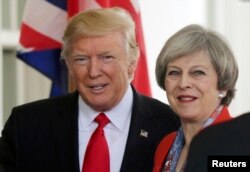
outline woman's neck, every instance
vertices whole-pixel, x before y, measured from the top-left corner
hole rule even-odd
[[[218,117],[221,112],[222,108],[223,110],[223,105],[218,105],[218,107],[208,116],[204,119],[197,119],[194,121],[190,121],[182,119],[181,122],[184,136],[185,140],[185,144],[189,147],[189,145],[194,136],[203,128],[208,126],[212,124],[217,117]]]
[[[189,148],[190,143],[193,138],[201,129],[203,125],[203,123],[188,123],[182,122],[182,126],[185,140],[185,144],[186,148]]]

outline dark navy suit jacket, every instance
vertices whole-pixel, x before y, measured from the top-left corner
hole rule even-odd
[[[2,136],[0,140],[0,171],[9,172],[13,171],[24,172],[80,172],[78,153],[78,92],[73,93],[65,96],[38,101],[13,108],[12,112],[2,132]],[[132,110],[132,115],[130,127],[124,155],[120,172],[152,172],[154,154],[157,145],[164,136],[172,131],[176,130],[179,126],[179,121],[177,117],[168,106],[154,99],[143,96],[139,94],[133,89],[134,100]],[[148,136],[144,137],[140,135],[142,129],[148,132]]]
[[[210,162],[207,160],[208,156],[219,156],[217,155],[227,156],[231,157],[235,155],[250,155],[250,133],[249,135],[250,127],[250,112],[249,112],[231,120],[227,122],[209,127],[198,134],[192,141],[190,147],[189,154],[187,160],[187,164],[185,172],[204,172],[208,171],[208,165],[212,167]],[[236,168],[229,169],[224,167],[224,171],[231,170],[236,171],[241,170]],[[223,171],[220,167],[211,171]]]

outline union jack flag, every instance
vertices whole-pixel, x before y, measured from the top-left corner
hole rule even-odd
[[[137,68],[134,79],[132,83],[139,92],[145,95],[151,96],[151,93],[148,75],[147,65],[144,41],[140,16],[139,4],[137,0],[64,0],[27,0],[24,13],[23,20],[21,27],[20,44],[21,48],[17,53],[18,58],[19,58],[52,80],[51,97],[64,94],[68,92],[67,70],[65,64],[61,63],[60,56],[63,33],[69,18],[80,11],[92,8],[103,8],[107,7],[118,6],[123,8],[130,12],[136,24],[137,40],[141,50],[141,56]]]

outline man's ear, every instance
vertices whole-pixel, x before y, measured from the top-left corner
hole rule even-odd
[[[131,62],[129,64],[128,73],[130,77],[131,75],[133,79],[133,77],[137,66],[137,60],[131,60]]]

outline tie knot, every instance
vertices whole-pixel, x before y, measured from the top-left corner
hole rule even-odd
[[[98,127],[104,128],[103,127],[110,122],[109,118],[103,113],[100,113],[95,119],[95,121],[100,125]]]

